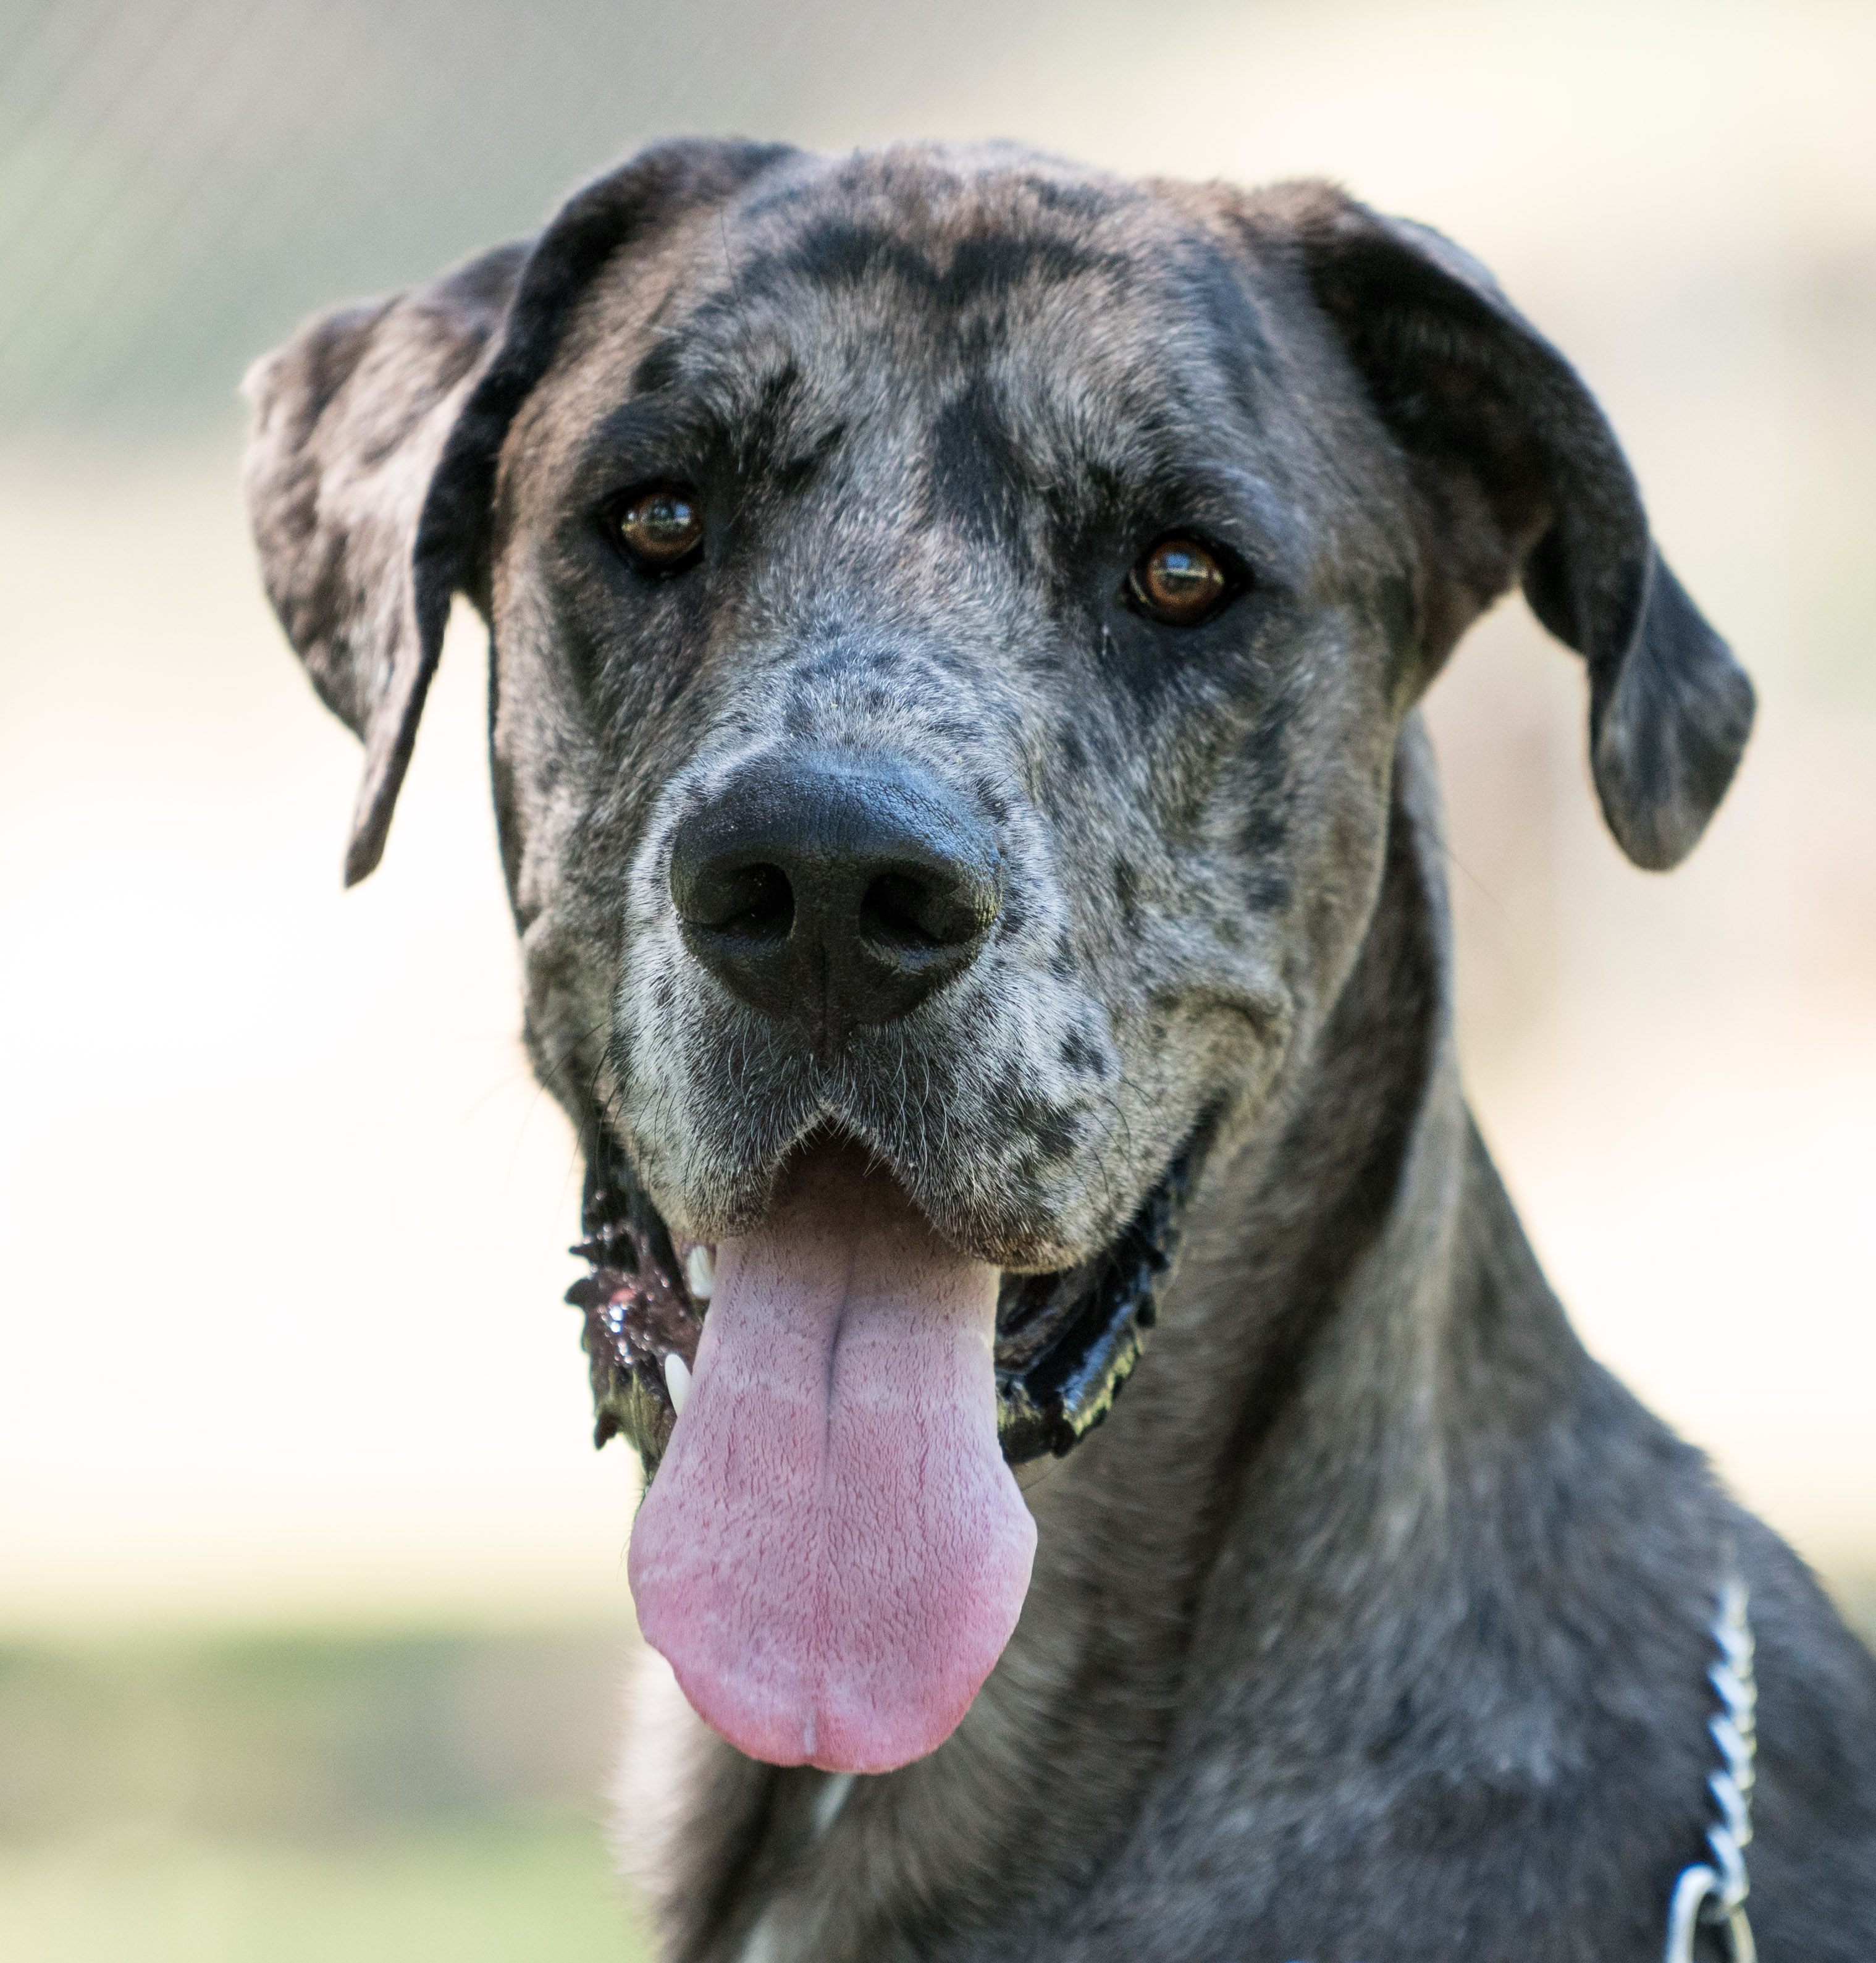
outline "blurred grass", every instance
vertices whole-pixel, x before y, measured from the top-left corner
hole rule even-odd
[[[615,1747],[622,1646],[616,1633],[220,1636],[0,1649],[0,1956],[11,1963],[309,1963],[312,1961],[486,1963],[631,1963],[646,1953],[641,1932],[612,1872],[601,1824],[604,1775]]]
[[[646,1953],[613,1889],[600,1834],[593,1820],[488,1818],[310,1845],[270,1839],[114,1831],[0,1848],[0,1954],[13,1963],[630,1963]]]

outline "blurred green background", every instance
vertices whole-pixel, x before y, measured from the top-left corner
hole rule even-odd
[[[139,1959],[139,1963],[441,1958],[477,1963],[575,1963],[642,1954],[629,1908],[607,1869],[596,1800],[616,1726],[617,1639],[592,1635],[197,1635],[0,1649],[0,1951],[8,1958]]]
[[[1014,135],[1125,171],[1257,180],[1318,172],[1459,237],[1582,367],[1631,452],[1667,553],[1759,682],[1762,717],[1744,776],[1695,861],[1665,882],[1628,868],[1600,832],[1583,779],[1581,674],[1510,604],[1477,629],[1429,704],[1451,802],[1462,1050],[1474,1100],[1547,1266],[1587,1339],[1814,1561],[1865,1629],[1876,1616],[1876,148],[1868,136],[1876,9],[1823,0],[1316,0],[837,5],[462,0],[0,0],[0,1958],[24,1963],[632,1958],[643,1935],[609,1856],[607,1792],[635,1645],[622,1564],[634,1481],[618,1449],[596,1458],[566,1284],[579,1178],[570,1140],[518,1053],[514,957],[484,783],[482,654],[472,620],[457,620],[383,869],[342,897],[336,873],[357,754],[312,700],[260,597],[236,496],[241,370],[320,306],[420,279],[498,238],[526,233],[582,178],[656,136],[739,133],[838,148],[904,136]]]

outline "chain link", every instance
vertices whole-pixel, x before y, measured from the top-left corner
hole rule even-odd
[[[1708,1675],[1722,1708],[1708,1726],[1724,1763],[1707,1781],[1719,1817],[1706,1830],[1711,1862],[1689,1866],[1679,1875],[1672,1899],[1663,1963],[1692,1963],[1696,1929],[1702,1924],[1722,1929],[1728,1963],[1756,1963],[1756,1949],[1744,1905],[1750,1887],[1743,1851],[1751,1840],[1750,1800],[1755,1778],[1756,1692],[1748,1593],[1737,1571],[1730,1574],[1721,1592],[1718,1610],[1710,1633],[1721,1655]]]

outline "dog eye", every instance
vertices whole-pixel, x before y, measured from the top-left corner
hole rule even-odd
[[[1231,594],[1232,582],[1225,567],[1209,549],[1193,540],[1177,536],[1161,540],[1142,556],[1128,575],[1127,597],[1135,608],[1166,624],[1184,627],[1196,626],[1214,614]]]
[[[683,488],[666,486],[630,495],[616,511],[618,538],[629,560],[642,572],[660,575],[679,570],[696,554],[702,543],[704,530],[702,515],[693,494]]]

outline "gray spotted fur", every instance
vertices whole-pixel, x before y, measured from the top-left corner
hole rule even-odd
[[[1705,1466],[1584,1355],[1542,1280],[1466,1112],[1453,1058],[1437,793],[1414,706],[1470,620],[1514,583],[1586,664],[1597,794],[1631,857],[1665,868],[1690,850],[1730,780],[1752,721],[1750,686],[1660,559],[1614,437],[1573,373],[1456,248],[1317,185],[1262,192],[1116,181],[1017,150],[907,149],[836,160],[774,148],[694,143],[653,149],[574,198],[540,235],[379,308],[328,316],[257,368],[248,488],[268,589],[323,695],[368,748],[348,876],[376,863],[453,591],[468,592],[491,625],[494,781],[536,1068],[587,1135],[603,1115],[671,1225],[709,1239],[758,1219],[786,1153],[830,1122],[863,1137],[950,1237],[1014,1269],[1085,1259],[1116,1234],[1202,1119],[1217,1125],[1162,1327],[1108,1423],[1027,1487],[1040,1529],[1035,1581],[1016,1638],[956,1736],[926,1761],[851,1789],[746,1761],[669,1703],[646,1712],[618,1833],[655,1896],[670,1958],[1086,1959],[1638,1959],[1657,1955],[1673,1875],[1701,1854],[1708,1768],[1706,1622],[1730,1543],[1752,1586],[1762,1698],[1752,1910],[1767,1957],[1863,1961],[1876,1952],[1876,1670],[1792,1554],[1718,1491]],[[673,828],[741,761],[809,747],[910,752],[994,824],[1006,864],[1007,912],[977,963],[906,1017],[809,1055],[731,998],[684,953],[666,885]],[[1191,527],[1237,552],[1256,583],[1216,623],[1180,634],[1119,606],[1125,568],[1158,535]],[[697,571],[653,587],[612,554],[597,514],[619,490],[667,476],[699,485],[711,541]]]

